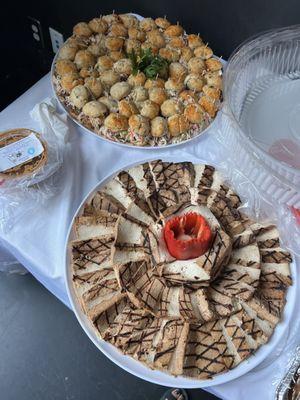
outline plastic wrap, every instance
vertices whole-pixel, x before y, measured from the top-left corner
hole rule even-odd
[[[299,398],[299,383],[298,383],[300,372],[300,346],[296,346],[298,347],[291,352],[290,353],[290,358],[286,368],[287,372],[283,379],[281,379],[277,387],[276,392],[276,400],[286,400]],[[293,398],[290,392],[296,385],[298,390],[298,395]]]
[[[224,103],[218,119],[218,124],[214,132],[214,136],[222,146],[222,161],[220,166],[224,172],[235,185],[237,190],[246,201],[245,206],[255,219],[267,217],[278,226],[284,246],[295,254],[300,255],[300,226],[298,209],[300,208],[300,140],[298,118],[300,107],[299,89],[300,85],[300,68],[297,62],[300,54],[300,26],[286,28],[271,31],[248,40],[237,49],[230,58],[224,76]]]
[[[56,173],[62,165],[66,141],[68,134],[68,127],[66,121],[67,116],[56,113],[56,101],[52,99],[46,99],[34,107],[30,114],[34,126],[38,125],[38,133],[34,130],[26,128],[22,128],[0,133],[0,146],[5,150],[5,154],[2,158],[2,163],[12,162],[16,163],[14,167],[4,170],[2,168],[0,187],[0,229],[4,232],[10,229],[24,213],[31,213],[37,203],[43,203],[52,196],[54,195],[59,187],[59,181]],[[31,150],[35,156],[26,160],[18,165],[17,156],[25,157]],[[23,139],[31,141],[25,143]],[[32,144],[37,147],[30,147]]]
[[[27,273],[28,271],[7,251],[4,245],[0,240],[0,272],[9,273],[15,273],[23,275]]]
[[[248,177],[255,185],[263,196],[275,206],[280,204],[300,208],[300,137],[299,133],[300,113],[300,99],[299,95],[300,83],[300,69],[298,60],[300,55],[300,26],[286,28],[271,31],[248,40],[237,49],[230,58],[224,76],[224,104],[222,112],[222,121],[217,137],[227,150],[227,157],[234,163],[241,173]],[[290,217],[287,210],[286,216]]]

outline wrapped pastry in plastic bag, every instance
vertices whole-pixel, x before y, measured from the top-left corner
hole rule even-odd
[[[68,129],[66,122],[66,116],[56,113],[56,101],[47,99],[41,103],[36,105],[30,114],[33,120],[39,123],[39,132],[26,128],[13,129],[0,133],[0,203],[1,207],[0,216],[0,229],[4,231],[8,230],[16,221],[19,217],[25,213],[30,212],[37,202],[44,202],[57,192],[58,184],[57,176],[55,174],[62,165],[65,145],[67,139]]]

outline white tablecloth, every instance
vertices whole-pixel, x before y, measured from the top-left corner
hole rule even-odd
[[[65,239],[70,222],[73,215],[83,198],[97,182],[115,170],[134,162],[150,157],[154,158],[172,155],[183,161],[188,154],[196,155],[201,159],[218,164],[222,159],[221,153],[216,152],[218,146],[212,135],[205,135],[185,146],[180,146],[170,150],[156,151],[150,151],[134,149],[128,149],[103,141],[85,132],[70,120],[70,142],[67,146],[65,161],[60,174],[61,190],[45,204],[36,207],[35,211],[22,217],[11,231],[1,236],[2,245],[18,260],[47,288],[64,303],[69,306],[63,274],[64,250]],[[280,376],[278,372],[286,362],[288,352],[284,352],[279,358],[265,360],[263,369],[261,366],[237,380],[213,388],[213,392],[222,399],[234,400],[242,399],[273,400],[275,387],[273,381]],[[46,75],[30,89],[4,110],[0,114],[0,130],[19,127],[27,127],[39,131],[39,126],[30,118],[29,113],[35,104],[52,95],[49,75]],[[290,346],[295,346],[294,341]]]

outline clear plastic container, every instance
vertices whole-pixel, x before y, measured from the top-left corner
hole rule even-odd
[[[258,188],[266,192],[276,201],[300,208],[300,25],[286,28],[270,31],[250,39],[241,45],[233,54],[229,60],[224,77],[224,101],[222,125],[218,136],[231,152],[233,160],[239,167],[241,171],[255,183]]]

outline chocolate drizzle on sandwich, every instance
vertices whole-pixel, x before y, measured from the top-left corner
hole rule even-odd
[[[189,162],[174,163],[157,160],[122,171],[91,197],[84,207],[83,214],[75,219],[74,228],[75,239],[70,243],[72,255],[73,281],[76,292],[83,309],[102,339],[111,343],[124,353],[133,357],[151,368],[158,369],[174,375],[182,375],[200,379],[209,379],[238,365],[269,339],[282,314],[287,289],[292,283],[289,264],[292,260],[291,255],[280,247],[279,233],[274,225],[252,221],[238,209],[241,204],[239,196],[226,184],[218,171],[214,167],[206,165],[195,165]],[[198,212],[206,218],[215,234],[209,248],[202,256],[189,260],[176,260],[168,252],[162,233],[165,222],[170,216],[183,214],[192,211]]]

